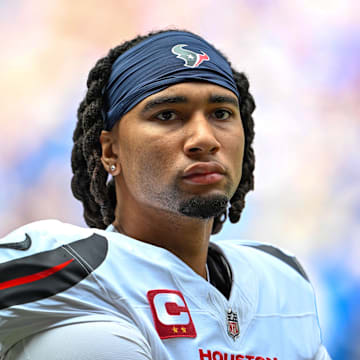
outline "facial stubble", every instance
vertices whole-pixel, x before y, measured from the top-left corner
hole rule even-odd
[[[206,220],[220,215],[226,210],[230,199],[233,194],[233,182],[226,175],[226,181],[221,192],[206,194],[205,189],[203,193],[192,194],[187,190],[183,189],[181,185],[182,179],[180,172],[170,183],[166,185],[154,179],[161,179],[167,166],[159,168],[151,161],[142,159],[142,173],[147,175],[139,177],[148,181],[142,182],[141,191],[143,196],[148,199],[153,207],[162,209],[170,213],[183,215],[188,217],[202,219]],[[173,166],[169,163],[169,167]]]
[[[206,220],[217,216],[223,213],[227,208],[230,197],[229,195],[231,184],[227,183],[226,188],[223,194],[202,194],[192,195],[182,190],[179,184],[180,179],[179,179],[165,189],[160,190],[159,187],[154,184],[146,184],[152,188],[152,196],[156,197],[156,201],[163,208],[188,217],[202,219]]]
[[[225,211],[229,200],[225,195],[209,195],[207,196],[196,196],[186,200],[181,201],[178,208],[179,213],[189,217],[204,219],[208,219],[219,215]]]

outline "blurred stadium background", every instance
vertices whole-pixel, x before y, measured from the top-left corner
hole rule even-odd
[[[185,0],[181,1],[141,0],[124,1],[96,0],[0,0],[0,40],[2,45],[0,58],[1,128],[0,185],[0,237],[24,223],[46,218],[54,218],[84,226],[81,205],[72,196],[69,185],[71,174],[69,159],[72,145],[71,139],[76,120],[76,109],[85,92],[87,74],[98,58],[106,54],[108,49],[134,36],[163,28],[185,28],[200,34],[213,43],[231,59],[234,67],[248,75],[257,106],[255,113],[256,131],[256,190],[248,196],[246,209],[239,224],[227,224],[218,238],[241,238],[274,243],[296,254],[305,267],[317,291],[318,306],[324,341],[334,359],[360,359],[360,158],[359,154],[360,132],[360,2],[356,0],[295,0],[291,1],[249,0]]]

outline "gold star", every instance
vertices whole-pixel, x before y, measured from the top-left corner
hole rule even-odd
[[[186,328],[182,327],[181,328],[182,332],[185,333],[186,333]]]
[[[174,325],[172,329],[174,333],[178,333],[178,330]]]

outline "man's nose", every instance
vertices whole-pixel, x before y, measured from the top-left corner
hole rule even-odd
[[[188,122],[185,127],[186,139],[184,146],[184,151],[186,155],[191,156],[196,155],[200,155],[215,154],[220,148],[220,144],[215,135],[215,130],[213,126],[204,114],[195,114]]]

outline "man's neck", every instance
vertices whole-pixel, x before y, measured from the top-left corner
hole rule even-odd
[[[118,207],[115,211],[116,217],[113,225],[119,232],[138,240],[164,248],[176,255],[202,277],[206,278],[206,262],[209,239],[211,234],[213,219],[206,220],[191,218],[181,215],[169,213],[162,211],[156,211],[142,207],[140,212],[133,208],[126,211],[121,211]]]

